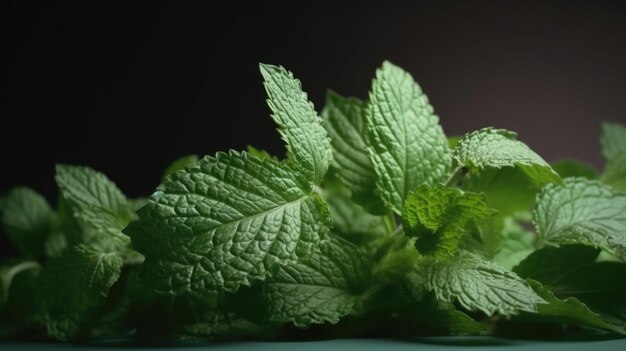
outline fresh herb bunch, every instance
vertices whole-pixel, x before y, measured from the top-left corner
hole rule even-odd
[[[288,151],[284,161],[252,147],[243,152],[230,151],[198,159],[194,156],[182,158],[168,168],[157,191],[147,199],[129,199],[104,175],[87,167],[58,165],[55,177],[60,193],[56,211],[35,191],[22,187],[9,190],[0,203],[1,219],[6,233],[21,255],[4,262],[0,272],[0,333],[4,338],[49,336],[64,341],[111,335],[129,335],[148,338],[281,338],[376,335],[392,336],[500,333],[516,329],[561,331],[573,327],[626,334],[626,127],[604,123],[601,142],[607,165],[600,177],[591,166],[570,159],[550,165],[508,130],[487,128],[447,139],[430,104],[409,73],[386,61],[377,71],[367,102],[329,92],[320,118],[293,75],[282,67],[260,64],[271,112]]]

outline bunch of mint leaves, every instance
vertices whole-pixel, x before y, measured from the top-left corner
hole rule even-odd
[[[55,178],[60,193],[55,210],[37,192],[21,186],[6,192],[0,203],[0,218],[5,231],[21,256],[2,261],[0,272],[0,336],[4,338],[54,338],[62,341],[83,340],[119,335],[141,338],[255,339],[308,338],[312,335],[349,336],[477,335],[519,330],[556,330],[585,329],[625,335],[626,329],[626,127],[605,122],[601,141],[607,164],[600,176],[590,165],[570,159],[550,165],[508,130],[487,128],[447,139],[428,100],[410,74],[387,61],[377,70],[367,102],[329,92],[320,118],[293,75],[282,67],[260,64],[271,113],[288,152],[284,160],[250,146],[247,151],[218,152],[215,156],[180,158],[165,171],[162,183],[148,199],[129,199],[101,173],[87,167],[58,165]]]

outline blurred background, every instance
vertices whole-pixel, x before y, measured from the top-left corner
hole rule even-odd
[[[343,94],[366,98],[374,71],[386,58],[410,71],[428,95],[447,134],[456,135],[490,125],[518,131],[519,137],[550,162],[563,157],[576,157],[601,168],[603,162],[598,141],[601,121],[626,122],[626,8],[617,1],[480,1],[334,2],[286,2],[220,3],[220,9],[207,2],[202,6],[183,5],[153,6],[104,2],[100,4],[4,1],[0,13],[2,24],[0,126],[0,195],[15,185],[29,185],[51,200],[55,200],[54,163],[86,164],[107,174],[129,196],[143,196],[153,192],[167,163],[185,154],[210,154],[230,148],[240,150],[250,144],[281,156],[285,152],[267,109],[257,62],[281,64],[294,72],[319,111],[327,87]],[[6,252],[4,237],[0,244]]]

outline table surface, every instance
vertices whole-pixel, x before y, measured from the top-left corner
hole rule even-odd
[[[519,340],[490,337],[429,337],[409,340],[361,339],[344,339],[302,342],[239,342],[217,343],[180,342],[157,346],[141,344],[132,344],[122,341],[111,341],[87,344],[36,343],[26,342],[0,342],[0,350],[17,350],[21,351],[40,350],[95,350],[99,351],[114,350],[187,350],[191,351],[202,350],[218,351],[223,350],[245,350],[266,351],[295,350],[299,351],[330,350],[356,350],[360,351],[377,350],[407,350],[418,351],[441,350],[487,350],[492,351],[513,350],[517,351],[528,350],[536,351],[540,350],[561,351],[587,351],[591,350],[600,351],[626,350],[626,339],[558,341]]]

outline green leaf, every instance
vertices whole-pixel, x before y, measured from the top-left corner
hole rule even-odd
[[[605,168],[601,178],[602,182],[612,187],[617,190],[624,192],[626,191],[626,151],[608,162]]]
[[[195,165],[172,175],[159,187],[146,206],[138,211],[140,219],[130,224],[124,231],[132,238],[133,246],[147,257],[144,266],[155,289],[167,293],[191,292],[199,295],[222,290],[234,292],[242,285],[249,285],[251,281],[263,279],[281,265],[292,264],[309,256],[328,232],[331,220],[326,204],[315,194],[307,179],[284,164],[233,151],[228,154],[219,152],[215,157],[207,156]]]
[[[496,255],[493,257],[493,261],[497,263],[504,268],[511,270],[518,264],[534,251],[533,241],[534,237],[533,233],[525,229],[511,217],[505,217],[503,222],[502,235],[502,240],[500,248]]]
[[[116,254],[99,252],[82,245],[78,245],[66,250],[60,257],[50,260],[40,273],[39,277],[40,297],[42,304],[43,317],[49,334],[62,341],[74,339],[86,336],[92,323],[99,317],[99,309],[104,303],[111,287],[119,277],[123,263],[122,258]]]
[[[586,305],[575,298],[571,297],[564,299],[557,298],[552,292],[537,281],[530,279],[527,281],[537,294],[547,302],[546,304],[539,304],[537,307],[537,312],[541,317],[543,321],[550,319],[561,323],[578,325],[609,330],[624,334],[626,333],[626,329],[606,322],[601,315],[590,310]]]
[[[328,91],[326,97],[326,103],[322,113],[325,128],[330,138],[333,151],[333,163],[336,174],[340,181],[352,192],[354,200],[375,214],[381,214],[385,212],[385,208],[379,196],[375,193],[377,176],[369,156],[367,139],[366,110],[366,103],[354,98],[345,98],[332,91]]]
[[[420,252],[437,256],[452,256],[456,253],[458,244],[470,223],[474,223],[486,220],[495,212],[485,205],[485,198],[483,194],[464,192],[456,188],[439,185],[434,186],[422,185],[409,194],[406,200],[402,214],[405,234],[418,238],[415,245]]]
[[[609,123],[603,123],[602,128],[602,134],[601,141],[603,154],[608,162],[601,178],[604,183],[620,191],[626,191],[626,127],[622,125]]]
[[[389,208],[400,214],[404,201],[409,192],[424,183],[433,184],[445,181],[448,175],[451,163],[448,142],[439,123],[439,118],[433,113],[433,109],[428,100],[410,74],[388,62],[384,62],[381,68],[377,70],[370,94],[370,102],[367,108],[368,137],[370,156],[378,177],[377,186],[380,195]]]
[[[10,190],[0,201],[0,218],[4,229],[8,237],[20,252],[22,254],[28,257],[34,258],[42,256],[44,252],[44,242],[51,229],[53,219],[55,215],[45,199],[45,198],[29,188],[23,187],[17,187]]]
[[[439,300],[451,302],[456,301],[465,308],[472,311],[481,311],[489,316],[497,313],[507,316],[514,315],[522,311],[535,312],[537,304],[544,303],[544,300],[540,297],[529,287],[527,283],[514,273],[507,270],[470,252],[462,251],[456,257],[447,259],[433,260],[425,264],[426,274],[426,283],[429,290],[433,291]]]
[[[463,312],[456,310],[453,304],[449,301],[437,300],[433,293],[426,290],[428,285],[426,278],[419,267],[413,266],[414,268],[401,278],[401,282],[408,291],[412,298],[411,303],[406,303],[401,307],[403,310],[410,309],[414,305],[417,307],[416,316],[407,316],[406,322],[411,323],[413,319],[418,319],[421,323],[425,323],[429,327],[437,329],[442,329],[445,331],[444,335],[480,335],[486,332],[485,327]]]
[[[614,123],[602,123],[602,134],[601,138],[602,152],[606,160],[610,162],[622,154],[626,153],[626,127],[622,125]]]
[[[567,245],[558,248],[552,247],[547,247],[536,251],[529,255],[514,268],[514,271],[523,278],[536,280],[541,282],[550,286],[564,275],[574,271],[582,266],[595,262],[600,250],[588,246],[578,245]]]
[[[521,169],[532,179],[538,184],[542,184],[554,182],[561,183],[559,175],[538,155],[525,144],[516,139],[517,133],[502,129],[497,129],[489,127],[465,135],[453,152],[453,157],[459,164],[464,166],[474,173],[479,173],[486,169],[494,168],[513,167],[517,167]]]
[[[556,248],[544,248],[535,252],[529,256],[514,269],[521,277],[538,281],[553,292],[556,297],[561,299],[573,297],[590,307],[595,312],[600,312],[604,321],[611,326],[611,330],[626,331],[626,304],[623,297],[626,293],[626,264],[611,262],[596,262],[599,250],[584,245],[569,245]]]
[[[117,252],[128,251],[130,239],[120,231],[129,223],[137,217],[126,198],[113,182],[108,179],[105,175],[90,168],[81,166],[57,165],[55,178],[62,197],[80,230],[79,237],[75,239],[77,244],[83,243],[103,251]]]
[[[601,313],[604,319],[612,324],[621,325],[622,330],[626,328],[626,301],[623,300],[626,295],[626,264],[613,262],[601,262],[586,265],[582,265],[578,268],[569,272],[554,280],[549,286],[557,297],[575,297],[590,307],[593,311]]]
[[[321,183],[332,161],[332,150],[329,139],[311,102],[307,99],[307,95],[302,91],[300,81],[294,78],[292,73],[280,66],[260,64],[260,70],[264,80],[264,84],[268,97],[267,102],[272,112],[272,117],[278,126],[278,130],[286,143],[289,164],[304,174],[307,180],[315,185]]]
[[[419,316],[423,318],[428,318],[428,324],[442,328],[447,332],[444,335],[460,336],[461,335],[482,335],[486,334],[487,330],[483,325],[464,313],[455,309],[452,304],[447,303],[427,301],[430,304],[422,304],[423,308],[419,312],[423,314]]]
[[[358,205],[352,201],[350,191],[340,184],[336,178],[332,177],[328,177],[324,182],[322,187],[321,196],[328,205],[333,221],[333,227],[331,231],[335,234],[370,252],[378,250],[382,240],[386,239],[394,227],[393,219],[389,216],[379,216],[371,214],[365,211],[363,207]]]
[[[582,244],[602,248],[619,257],[626,260],[626,194],[621,194],[597,181],[580,178],[566,178],[564,186],[550,185],[546,186],[538,197],[536,209],[534,213],[534,221],[540,245]]]
[[[368,294],[365,289],[371,279],[372,273],[371,263],[357,249],[354,245],[338,238],[334,238],[320,245],[320,252],[314,253],[308,261],[283,267],[266,283],[266,303],[269,309],[270,319],[275,322],[292,322],[296,325],[303,327],[313,323],[317,324],[326,322],[337,323],[341,317],[360,312],[364,301]]]
[[[594,179],[598,178],[598,172],[593,165],[578,160],[565,158],[552,163],[553,170],[557,172],[562,178],[571,177],[583,177],[589,179]]]
[[[461,137],[459,136],[449,136],[451,137],[447,137],[448,145],[450,149],[455,149],[461,139]]]
[[[518,168],[509,167],[505,167],[500,169],[495,168],[487,169],[470,177],[466,185],[466,189],[473,192],[485,193],[487,205],[492,208],[496,209],[501,217],[513,214],[520,211],[528,211],[532,209],[535,202],[536,195],[541,189],[525,172]]]
[[[177,159],[170,164],[165,170],[162,176],[161,180],[164,181],[166,177],[172,174],[185,168],[185,167],[195,165],[198,161],[198,156],[193,154],[191,155],[187,155]]]
[[[269,158],[275,161],[280,161],[276,156],[272,155],[267,151],[262,149],[258,149],[251,145],[248,145],[246,149],[247,152],[252,155],[260,159],[267,158]]]

